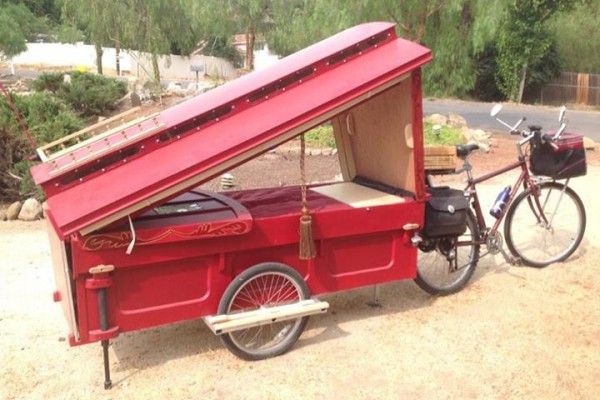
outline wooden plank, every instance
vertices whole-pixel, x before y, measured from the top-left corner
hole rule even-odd
[[[310,315],[326,312],[329,307],[327,302],[311,299],[295,303],[272,307],[267,307],[251,311],[232,314],[205,317],[204,320],[212,331],[216,334],[221,334],[239,330],[298,318]]]
[[[123,120],[123,118],[140,110],[142,108],[138,106],[100,122],[87,127],[83,129],[66,136],[44,145],[38,148],[38,154],[40,149],[44,152],[49,149],[58,145],[62,144],[71,140],[79,137],[89,132],[93,131],[111,123],[118,120]]]
[[[348,130],[348,125],[352,131],[349,136],[350,146],[353,157],[356,175],[398,188],[415,192],[415,181],[413,151],[406,139],[405,131],[407,125],[412,124],[412,108],[411,85],[410,79],[405,79],[397,85],[377,95],[355,107],[351,111],[351,120],[344,129]]]
[[[142,139],[165,125],[163,124],[158,124],[138,133],[128,136],[127,140],[122,141],[116,144],[108,146],[93,152],[91,152],[80,158],[74,158],[72,153],[74,150],[70,149],[70,153],[73,159],[73,161],[51,171],[50,174],[55,175],[60,174],[73,169],[84,163],[89,159],[95,158],[105,153],[112,152],[134,143]],[[73,147],[82,147],[78,145]]]

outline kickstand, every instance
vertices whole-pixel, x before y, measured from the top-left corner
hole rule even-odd
[[[373,296],[371,300],[366,303],[369,306],[373,308],[380,308],[383,306],[382,305],[379,294],[379,285],[374,285],[373,288]]]
[[[101,341],[102,346],[103,350],[104,374],[105,374],[104,389],[108,390],[112,388],[112,382],[110,376],[109,354],[108,353],[109,340],[107,339],[106,339]]]

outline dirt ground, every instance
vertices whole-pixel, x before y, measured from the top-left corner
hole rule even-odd
[[[575,179],[572,185],[586,204],[588,227],[581,247],[567,262],[540,269],[507,266],[500,256],[482,258],[471,284],[458,294],[441,298],[430,297],[409,280],[381,286],[382,308],[371,308],[365,304],[371,298],[372,287],[325,297],[331,305],[329,313],[310,318],[307,329],[291,352],[278,358],[257,362],[245,362],[231,355],[200,320],[121,335],[110,346],[114,389],[103,391],[101,346],[97,344],[71,348],[65,341],[66,325],[60,307],[50,300],[54,285],[44,223],[0,222],[0,252],[5,255],[0,268],[0,399],[72,399],[87,398],[114,399],[333,399],[344,398],[377,399],[452,399],[456,398],[531,399],[600,399],[600,244],[600,206],[595,202],[600,175],[596,152],[587,156],[591,163],[587,177]],[[298,181],[297,155],[269,154],[233,171],[236,181],[249,188],[256,184],[288,185]],[[331,179],[339,172],[333,156],[316,156],[309,158],[309,180]],[[476,171],[482,172],[513,158],[515,149],[502,145],[490,156],[474,156]],[[504,176],[480,187],[483,205],[490,205],[499,189],[512,179]]]

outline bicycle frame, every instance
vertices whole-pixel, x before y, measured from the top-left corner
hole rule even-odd
[[[500,225],[518,192],[519,187],[523,184],[523,190],[530,188],[535,188],[537,185],[532,179],[528,169],[526,159],[521,150],[521,143],[517,144],[519,155],[519,160],[493,172],[474,178],[472,174],[470,165],[465,159],[465,168],[468,178],[466,187],[464,191],[472,201],[478,226],[481,233],[480,240],[474,242],[477,244],[485,244],[490,234],[494,236],[498,230]],[[486,223],[479,199],[476,187],[478,184],[517,168],[521,168],[521,172],[517,180],[511,188],[511,192],[506,205],[497,219],[489,231]],[[547,224],[548,222],[539,201],[539,197],[534,195],[535,203],[535,207],[529,200],[529,205],[537,219],[542,221]],[[470,245],[474,241],[458,242],[456,246],[465,245]]]

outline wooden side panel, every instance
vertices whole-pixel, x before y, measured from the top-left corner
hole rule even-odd
[[[411,79],[405,79],[397,85],[373,97],[334,119],[333,124],[342,172],[344,180],[351,180],[357,175],[395,187],[415,192],[414,162],[411,135],[406,135],[406,131],[411,129],[413,110],[411,91]]]

